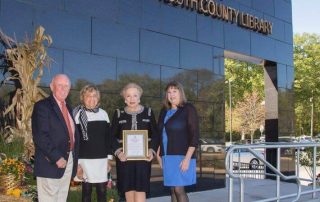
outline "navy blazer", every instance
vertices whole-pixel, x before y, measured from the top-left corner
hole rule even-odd
[[[158,123],[159,133],[163,136],[163,129],[165,128],[167,135],[168,139],[167,148],[167,155],[186,155],[187,151],[189,147],[197,147],[199,139],[199,122],[197,112],[194,106],[190,103],[186,103],[182,106],[179,106],[176,112],[171,116],[165,124],[164,121],[166,114],[168,110],[164,108],[161,111],[159,116]],[[160,154],[162,157],[164,153],[163,150],[164,150],[162,141],[160,141]],[[195,153],[194,151],[192,158],[195,158]]]
[[[57,168],[56,162],[62,157],[67,160],[70,152],[69,137],[68,129],[58,104],[52,94],[49,97],[37,102],[34,106],[32,117],[32,129],[33,139],[35,146],[35,158],[34,175],[38,177],[53,178],[57,179],[62,177],[65,171],[65,168]],[[77,129],[75,126],[75,132],[74,136],[75,141],[73,153],[73,170],[72,177],[74,177],[76,173],[77,167],[79,144],[79,134]],[[72,117],[72,112],[71,107],[67,105],[70,114]]]

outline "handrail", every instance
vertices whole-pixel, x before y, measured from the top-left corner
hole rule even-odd
[[[243,177],[239,175],[233,174],[233,164],[232,166],[233,159],[233,155],[231,155],[235,149],[246,149],[260,161],[264,163],[269,169],[275,173],[274,175],[277,176],[277,197],[272,199],[260,200],[260,202],[265,201],[272,201],[276,200],[279,201],[279,199],[288,198],[292,197],[296,195],[296,197],[294,201],[298,201],[301,195],[301,184],[300,180],[299,175],[295,175],[287,176],[283,174],[280,170],[280,148],[298,148],[298,155],[296,163],[298,163],[298,168],[300,164],[299,152],[300,154],[300,148],[313,147],[313,153],[314,151],[313,160],[313,169],[316,165],[315,159],[316,155],[317,147],[320,147],[320,143],[290,143],[270,142],[262,144],[242,145],[234,145],[230,146],[226,154],[225,167],[226,165],[226,171],[229,176],[229,202],[233,202],[233,178],[237,178],[240,179],[240,201],[243,202],[244,200],[244,186]],[[277,164],[276,168],[259,155],[252,149],[256,148],[273,149],[277,149]],[[284,180],[296,180],[298,189],[297,194],[292,194],[288,195],[280,196],[280,177]],[[313,174],[313,189],[311,193],[313,194],[313,198],[315,198],[315,192],[320,190],[315,188],[315,171]],[[304,193],[310,193],[310,191],[308,191]]]

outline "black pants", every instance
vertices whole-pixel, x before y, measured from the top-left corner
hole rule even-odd
[[[82,185],[82,202],[91,202],[91,198],[92,188],[94,184],[96,188],[97,199],[97,202],[106,202],[106,184],[105,182],[101,183],[87,183],[83,182]]]

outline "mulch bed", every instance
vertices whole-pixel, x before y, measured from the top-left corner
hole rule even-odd
[[[31,199],[27,199],[22,197],[18,198],[17,197],[4,195],[0,195],[0,202],[32,202],[32,201]]]

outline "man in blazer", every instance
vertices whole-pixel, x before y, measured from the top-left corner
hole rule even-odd
[[[35,161],[34,174],[37,178],[37,186],[39,202],[59,202],[66,201],[68,193],[71,177],[74,177],[76,173],[78,156],[79,140],[79,135],[75,126],[70,107],[65,102],[70,90],[71,84],[67,75],[59,74],[52,79],[50,86],[52,93],[49,97],[37,102],[34,106],[32,117],[32,127],[33,139],[35,146]]]

